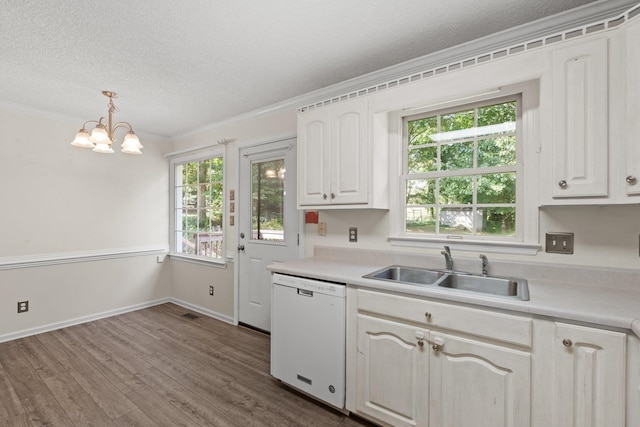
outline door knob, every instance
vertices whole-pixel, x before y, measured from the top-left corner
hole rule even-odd
[[[239,244],[237,248],[238,250],[239,251],[244,251],[245,248],[244,245],[240,244],[240,246]]]
[[[561,180],[561,182],[560,180],[558,184],[559,186],[559,187],[563,188],[563,189],[567,187],[567,183],[566,180]]]
[[[631,175],[626,177],[626,182],[630,184],[635,184],[637,182],[637,178],[635,176],[631,176]]]

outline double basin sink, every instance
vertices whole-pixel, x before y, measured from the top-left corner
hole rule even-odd
[[[529,300],[529,294],[528,285],[525,279],[486,276],[480,276],[462,272],[393,265],[363,276],[365,278],[381,280],[402,284],[428,287],[435,286],[446,289],[452,289],[486,294],[523,300]]]

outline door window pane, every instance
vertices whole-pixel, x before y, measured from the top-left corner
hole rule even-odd
[[[285,172],[284,159],[278,159],[252,163],[252,203],[251,216],[252,232],[251,239],[279,242],[284,242],[284,194]]]

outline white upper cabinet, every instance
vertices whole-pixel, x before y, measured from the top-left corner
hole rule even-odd
[[[607,76],[608,62],[606,37],[593,40],[558,49],[553,52],[553,174],[554,184],[552,193],[554,198],[571,197],[598,197],[607,196],[608,188],[607,176],[608,132],[608,83]]]
[[[635,18],[613,31],[566,44],[552,52],[551,90],[542,95],[552,98],[551,142],[546,159],[541,165],[541,177],[551,174],[542,204],[619,204],[640,202],[640,60],[640,18]]]
[[[626,196],[640,195],[640,19],[636,17],[635,21],[630,22],[625,29],[624,36],[624,56],[626,60],[624,70],[624,82],[626,86],[623,92],[626,97],[624,118],[626,123],[622,126],[626,131],[626,135],[621,136],[625,139],[626,150],[625,155],[626,168],[623,175],[617,177],[618,182],[624,185]]]
[[[369,116],[367,99],[356,99],[298,114],[298,207],[303,208],[388,208],[388,197],[383,199],[374,195],[376,182],[371,175],[375,165],[383,161],[378,154],[383,152],[386,157],[386,151],[374,150],[373,139],[369,128],[372,122]]]

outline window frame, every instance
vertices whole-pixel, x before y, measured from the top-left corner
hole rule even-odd
[[[441,248],[445,244],[456,250],[526,255],[534,255],[540,250],[539,237],[538,209],[539,201],[538,168],[541,150],[539,125],[540,105],[540,81],[536,79],[484,90],[471,89],[452,91],[446,99],[423,100],[420,107],[405,106],[401,109],[377,113],[381,120],[387,121],[390,152],[390,233],[387,239],[392,246],[420,248]],[[403,123],[404,118],[444,111],[460,111],[470,105],[489,104],[516,96],[520,97],[520,110],[517,141],[520,149],[516,151],[516,163],[521,169],[516,181],[516,202],[519,206],[517,213],[518,225],[520,229],[516,231],[517,238],[485,236],[480,237],[461,235],[425,235],[405,232],[406,211],[405,167],[406,142]]]
[[[171,157],[169,162],[170,198],[170,221],[169,225],[170,241],[170,256],[193,262],[208,264],[219,264],[224,265],[228,262],[227,249],[228,236],[226,191],[227,161],[226,154],[224,148],[220,147],[215,148],[179,156]],[[177,251],[177,232],[178,234],[176,213],[178,200],[177,199],[177,188],[183,185],[176,180],[181,178],[176,172],[177,167],[181,165],[208,160],[213,158],[222,158],[223,164],[222,195],[222,240],[221,257],[212,257],[185,253]]]
[[[520,217],[523,206],[520,200],[523,192],[521,180],[523,173],[522,144],[522,97],[520,93],[496,98],[490,98],[477,102],[458,105],[443,109],[431,110],[409,115],[405,115],[402,119],[402,159],[401,190],[400,198],[403,214],[402,231],[409,237],[485,240],[492,241],[522,241],[522,233],[523,227]],[[474,230],[469,234],[439,233],[412,233],[406,231],[406,194],[407,182],[411,180],[448,178],[455,177],[471,177],[474,183],[482,175],[496,173],[515,173],[515,203],[508,203],[515,208],[516,223],[514,236],[486,235],[476,235]],[[469,168],[454,169],[450,170],[441,169],[434,171],[408,173],[408,157],[411,147],[408,140],[408,122],[433,117],[440,117],[452,114],[513,101],[516,101],[515,158],[515,164],[489,167],[484,168],[473,165]],[[455,205],[454,208],[462,207],[471,209],[474,213],[487,203],[477,203],[478,190],[477,185],[473,185],[472,203],[465,205]],[[474,142],[474,159],[477,158],[477,143],[480,138],[475,137]],[[436,199],[434,206],[442,208],[447,205],[440,205]],[[436,144],[439,153],[444,144]],[[439,222],[441,209],[436,222],[436,230]],[[473,120],[478,120],[475,114]]]

